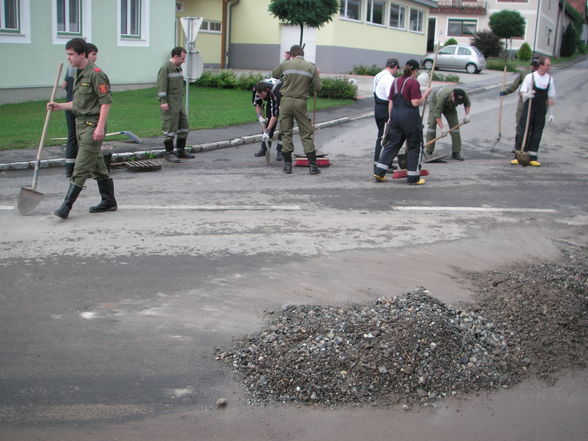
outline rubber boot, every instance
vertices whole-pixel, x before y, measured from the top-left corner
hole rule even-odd
[[[70,185],[61,207],[57,209],[54,213],[57,216],[63,219],[67,218],[76,200],[83,188],[71,182]]]
[[[167,138],[164,140],[165,152],[165,160],[172,163],[179,163],[180,161],[178,158],[174,157],[173,152],[173,139],[171,138]]]
[[[321,173],[321,172],[318,168],[316,160],[316,151],[311,152],[306,154],[309,162],[309,174],[312,175],[316,175]]]
[[[65,166],[65,175],[68,179],[72,177],[75,164],[76,163],[66,163]]]
[[[99,191],[102,198],[101,202],[97,205],[89,208],[89,213],[99,213],[109,211],[117,211],[117,203],[114,194],[114,190],[113,181],[111,177],[106,179],[100,180],[97,181]]]
[[[185,147],[187,139],[185,138],[178,138],[177,141],[177,158],[190,159],[196,158],[195,157],[195,156],[186,152]]]
[[[278,143],[277,148],[276,161],[283,161],[284,159],[284,157],[282,153],[282,145]]]
[[[255,157],[261,157],[265,156],[267,150],[265,145],[266,144],[262,142],[261,145],[260,150],[255,153],[254,156]]]
[[[292,174],[292,152],[283,152],[283,172],[286,174]]]

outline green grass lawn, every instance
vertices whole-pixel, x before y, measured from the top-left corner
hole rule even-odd
[[[190,87],[190,111],[189,120],[191,129],[215,128],[241,124],[256,121],[255,111],[251,103],[251,91],[227,89],[215,89]],[[130,131],[141,137],[161,136],[161,127],[159,107],[155,88],[137,90],[113,93],[113,102],[106,131],[113,132],[125,130]],[[39,143],[46,113],[45,107],[46,101],[0,105],[0,119],[1,123],[0,140],[0,150],[7,150],[37,147]],[[51,139],[68,136],[63,111],[52,112],[45,145],[62,145],[64,141]],[[317,110],[332,107],[353,104],[353,100],[319,99],[317,101]],[[111,140],[128,138],[123,136],[107,138]],[[309,100],[309,111],[312,107],[312,100]]]

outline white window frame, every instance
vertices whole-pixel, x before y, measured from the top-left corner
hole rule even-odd
[[[387,6],[388,2],[385,0],[367,0],[367,6],[366,4],[367,9],[366,14],[366,23],[377,26],[386,26],[387,22]],[[381,3],[382,9],[382,23],[377,23],[373,21],[374,9],[374,3]],[[369,16],[371,11],[371,17]]]
[[[18,9],[17,12],[17,19],[18,23],[17,28],[12,29],[0,28],[0,43],[24,43],[26,44],[31,42],[31,28],[30,5],[30,0],[15,0]],[[3,22],[0,26],[5,26]],[[2,3],[2,9],[4,6],[3,1]],[[1,17],[4,17],[3,12]]]
[[[221,34],[222,30],[222,21],[218,20],[204,19],[202,22],[199,32],[207,33],[220,34]],[[214,29],[210,29],[210,24],[218,25],[219,29],[218,30]]]
[[[55,4],[56,12],[56,18],[58,10],[57,5],[59,3],[63,3],[64,9],[64,29],[62,30],[59,29],[59,23],[57,18],[56,21],[57,31],[60,36],[67,36],[68,38],[79,37],[83,36],[83,21],[82,21],[84,5],[83,4],[83,0],[76,0],[78,7],[78,15],[77,19],[78,23],[78,31],[71,31],[70,26],[70,18],[71,14],[70,5],[70,0],[54,0]]]
[[[81,28],[80,32],[72,33],[59,31],[58,27],[57,8],[57,0],[51,0],[52,16],[52,36],[53,44],[58,45],[63,45],[69,40],[74,37],[80,37],[85,39],[88,41],[92,41],[91,24],[91,18],[92,0],[80,0],[80,21],[81,19],[80,28]]]
[[[357,22],[362,21],[362,19],[364,8],[364,0],[340,0],[340,18],[344,20],[348,20]],[[355,1],[359,2],[359,6],[358,15],[360,15],[356,18],[352,18],[348,17],[348,1]]]
[[[129,46],[148,47],[150,44],[150,26],[149,22],[150,12],[150,0],[140,0],[139,25],[140,35],[121,34],[122,7],[123,3],[127,3],[129,0],[116,0],[117,16],[117,21],[116,25],[117,41],[117,46]]]
[[[393,29],[399,29],[406,30],[407,26],[407,13],[406,15],[407,8],[406,6],[401,4],[392,2],[390,5],[388,16],[389,16],[389,27]],[[403,22],[401,27],[397,27],[392,25],[391,15],[392,13],[392,7],[395,6],[399,7],[399,12],[403,10],[402,16],[402,20]]]
[[[408,19],[408,29],[410,32],[419,33],[424,33],[424,25],[425,13],[422,9],[414,8],[411,7],[409,12]],[[416,17],[420,17],[420,30],[416,29],[418,30],[411,29],[411,16],[413,11],[417,12],[418,16]]]

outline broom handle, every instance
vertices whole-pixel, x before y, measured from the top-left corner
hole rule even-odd
[[[436,65],[437,57],[439,49],[439,44],[437,44],[435,48],[435,55],[428,82],[427,88],[430,88],[432,84],[433,76]],[[428,97],[423,106],[423,107],[421,115],[421,119],[425,117],[424,116],[428,103]]]
[[[425,147],[433,143],[447,135],[441,135],[425,143],[424,146]],[[448,133],[450,133],[459,128],[465,123],[461,122],[455,126],[451,128],[450,128]]]
[[[498,132],[500,138],[501,132],[502,112],[504,95],[500,95],[500,102],[498,118]],[[501,91],[504,92],[505,88],[506,74],[507,70],[507,66],[505,64],[503,72],[503,77]]]
[[[316,115],[316,107],[317,93],[315,90],[313,100],[313,130],[315,129]]]
[[[33,179],[31,188],[35,190],[38,180],[39,171],[40,165],[40,161],[45,139],[52,110],[47,110],[43,128],[40,141],[36,158],[36,161],[33,175]],[[58,65],[57,73],[50,98],[50,102],[53,102],[55,97],[57,87],[61,74],[63,66],[62,61]]]
[[[523,140],[519,151],[522,153],[524,150],[528,134],[531,110],[532,98],[530,98],[529,101],[527,111],[526,123],[525,128]]]

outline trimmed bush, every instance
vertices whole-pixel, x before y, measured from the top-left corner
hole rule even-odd
[[[321,89],[317,94],[319,98],[340,99],[357,99],[357,86],[352,81],[342,77],[338,77],[336,78],[325,78],[321,79],[322,85]]]
[[[454,38],[450,38],[445,42],[443,46],[453,45],[457,45],[458,43],[458,41]]]
[[[574,54],[576,47],[576,43],[577,37],[576,32],[574,28],[570,22],[566,28],[562,39],[561,46],[560,55],[563,57],[568,57]]]
[[[519,60],[528,61],[531,59],[532,55],[532,50],[528,43],[524,42],[521,46],[516,55]]]
[[[502,71],[504,68],[505,63],[504,59],[487,59],[486,62],[486,69],[491,70],[495,70]],[[506,62],[507,67],[507,71],[510,72],[517,72],[516,65],[517,64],[511,61]]]
[[[354,65],[351,74],[359,75],[374,76],[382,70],[383,68],[378,66],[374,64],[370,66],[361,65],[361,64],[359,65]]]

